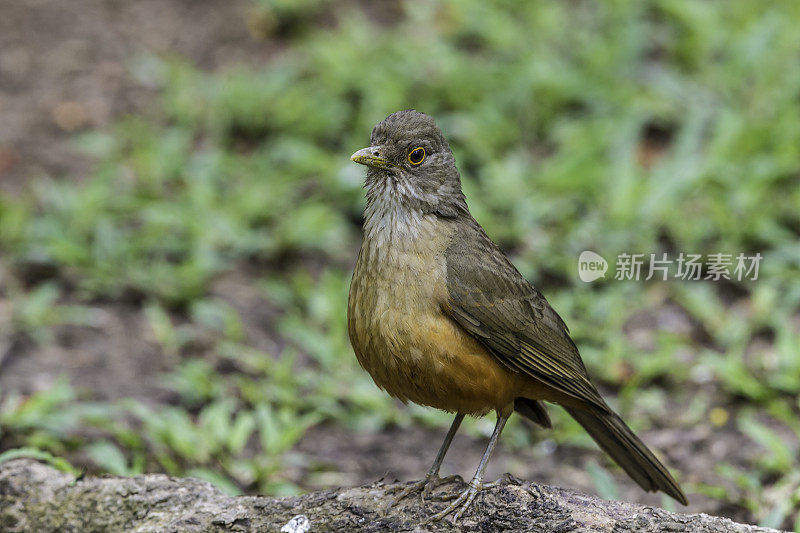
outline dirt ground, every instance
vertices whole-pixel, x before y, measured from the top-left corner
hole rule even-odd
[[[120,0],[78,0],[63,2],[56,0],[16,0],[2,3],[0,21],[0,187],[7,191],[19,191],[29,178],[43,176],[84,176],[91,163],[73,150],[70,134],[87,129],[107,126],[115,117],[132,112],[148,112],[157,88],[132,73],[132,65],[149,54],[183,56],[204,69],[218,69],[226,65],[265,62],[277,48],[273,43],[252,38],[245,23],[246,2],[241,1],[221,2],[213,0],[142,0],[135,2]]]
[[[75,151],[71,140],[74,132],[107,126],[118,116],[133,112],[152,113],[158,89],[132,74],[131,64],[147,54],[179,54],[202,68],[214,70],[238,63],[259,64],[268,61],[280,45],[253,38],[245,23],[245,3],[208,0],[70,0],[19,0],[4,3],[0,20],[0,189],[21,195],[29,178],[41,176],[80,178],[93,164]],[[23,339],[5,339],[0,348],[0,387],[29,392],[49,387],[59,375],[67,371],[86,396],[102,399],[134,397],[151,402],[170,402],[170,397],[154,378],[178,362],[162,354],[138,306],[100,303],[94,324],[59,328],[54,346],[41,347]],[[299,458],[289,475],[304,488],[360,484],[382,477],[410,480],[420,478],[430,465],[446,429],[394,429],[379,434],[351,432],[336,426],[324,425],[312,428],[297,448]],[[733,430],[680,429],[647,431],[640,436],[649,444],[667,454],[667,463],[693,481],[708,480],[715,464],[724,458],[728,462],[744,461],[755,453]],[[493,479],[506,472],[535,481],[595,491],[586,467],[590,461],[604,463],[600,452],[558,446],[545,439],[529,450],[511,453],[502,443],[489,466],[488,478]],[[278,343],[263,326],[270,314],[266,304],[241,287],[241,280],[222,278],[213,290],[244,312],[253,341],[269,350]],[[471,475],[481,456],[486,441],[458,435],[443,467],[443,474]],[[749,518],[743,509],[725,508],[717,501],[695,496],[688,510],[725,515],[742,521]],[[662,497],[646,494],[619,472],[616,476],[621,498],[661,506]]]

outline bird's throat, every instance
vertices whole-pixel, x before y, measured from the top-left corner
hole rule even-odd
[[[364,216],[364,239],[374,246],[382,246],[397,245],[409,240],[414,240],[421,237],[426,233],[425,226],[430,224],[430,220],[426,225],[426,220],[432,216],[424,212],[422,204],[415,196],[409,187],[401,181],[397,180],[392,177],[388,177],[380,182],[374,182],[368,186],[367,197],[367,204]]]

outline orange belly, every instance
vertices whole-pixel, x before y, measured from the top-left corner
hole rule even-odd
[[[354,319],[351,328],[351,337],[356,355],[360,363],[371,376],[377,385],[398,399],[453,412],[482,415],[491,410],[501,411],[511,403],[518,392],[517,375],[507,370],[476,341],[443,315],[438,317],[416,315],[402,319],[403,324],[417,323],[413,329],[396,328],[389,336],[368,326],[368,320]]]

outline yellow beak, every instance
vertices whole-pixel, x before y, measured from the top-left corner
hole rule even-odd
[[[381,152],[381,147],[377,146],[370,147],[359,150],[351,156],[351,160],[357,163],[377,168],[385,169],[389,169],[397,166],[380,156]]]

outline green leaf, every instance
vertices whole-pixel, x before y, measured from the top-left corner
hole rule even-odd
[[[589,462],[587,465],[587,470],[600,497],[609,500],[619,500],[619,492],[616,483],[610,473],[605,469],[594,462]]]
[[[89,456],[100,468],[110,473],[121,476],[127,476],[131,475],[131,470],[128,465],[128,462],[125,456],[115,444],[104,440],[100,440],[89,444],[86,449]]]
[[[230,496],[237,496],[241,494],[241,491],[237,485],[224,475],[216,471],[206,468],[192,468],[187,471],[188,477],[194,477],[211,483],[214,485],[224,493]]]
[[[76,476],[80,475],[81,471],[70,464],[66,459],[52,455],[51,453],[35,448],[28,447],[10,449],[0,453],[0,463],[20,458],[29,458],[38,460],[46,463],[63,472]]]

